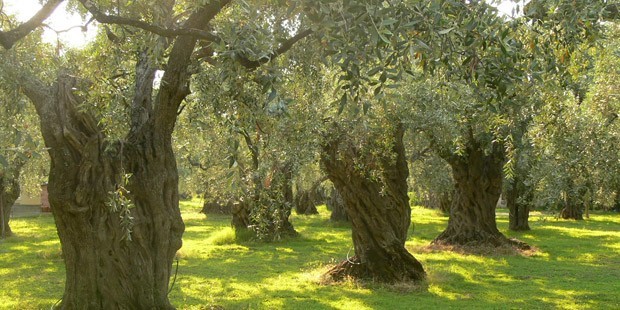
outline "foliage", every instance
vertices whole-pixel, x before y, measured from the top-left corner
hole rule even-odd
[[[20,176],[19,183],[23,193],[38,194],[40,190],[40,185],[46,181],[48,158],[38,128],[38,124],[35,119],[35,113],[32,108],[23,97],[13,91],[12,92],[0,91],[0,117],[4,120],[0,126],[0,176],[5,176],[7,181],[10,176]],[[6,96],[11,93],[15,96]]]
[[[171,293],[171,300],[181,309],[199,309],[210,306],[219,306],[229,309],[257,308],[308,309],[348,309],[407,308],[413,304],[422,307],[494,309],[505,307],[525,308],[594,309],[615,308],[620,301],[616,293],[620,288],[615,280],[619,275],[616,267],[620,262],[615,253],[620,250],[620,221],[616,214],[596,213],[585,222],[557,221],[545,214],[532,217],[533,232],[519,234],[520,239],[539,245],[539,252],[531,256],[504,254],[480,255],[436,250],[426,246],[442,229],[447,219],[436,211],[414,208],[412,213],[416,228],[407,245],[426,266],[429,274],[426,284],[421,286],[385,286],[368,283],[349,282],[333,285],[317,284],[320,274],[332,263],[345,257],[350,246],[350,227],[331,224],[323,207],[320,215],[293,217],[302,237],[282,243],[228,242],[218,245],[210,238],[229,228],[230,216],[211,216],[205,221],[203,215],[198,213],[201,207],[200,202],[183,202],[183,216],[187,226],[183,248],[178,252],[179,266],[176,283]],[[0,260],[4,262],[0,268],[3,280],[0,284],[0,308],[49,308],[62,293],[63,269],[60,247],[55,235],[52,217],[15,219],[13,226],[16,236],[0,243]],[[499,214],[499,228],[508,234],[506,216]]]
[[[105,205],[110,209],[110,212],[119,213],[120,225],[123,231],[123,235],[122,239],[129,241],[132,241],[131,235],[133,224],[133,218],[131,215],[131,209],[135,207],[129,196],[130,192],[126,187],[128,186],[129,182],[130,174],[123,173],[121,176],[121,180],[114,191],[108,193],[108,200]]]

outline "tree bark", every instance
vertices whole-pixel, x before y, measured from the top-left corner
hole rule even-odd
[[[174,256],[181,246],[184,227],[178,204],[178,174],[172,146],[172,134],[181,103],[189,93],[190,64],[196,41],[192,36],[182,36],[175,39],[172,49],[166,50],[168,40],[158,40],[159,50],[168,52],[168,61],[157,95],[153,95],[153,81],[157,67],[156,58],[148,51],[140,53],[136,65],[134,97],[130,106],[131,127],[122,141],[109,142],[94,117],[84,111],[84,99],[75,94],[75,90],[85,90],[74,77],[61,72],[53,85],[46,84],[25,68],[12,72],[20,83],[24,92],[34,104],[40,119],[42,133],[51,161],[48,189],[50,202],[62,248],[66,272],[65,290],[58,309],[173,309],[167,296]],[[204,29],[226,2],[215,1],[193,12],[185,23],[188,28]],[[112,193],[123,195],[124,200],[114,199]],[[125,207],[111,208],[113,200]],[[131,175],[126,185],[122,182],[125,175]]]
[[[421,264],[404,247],[410,222],[411,210],[408,203],[407,186],[408,169],[402,139],[404,131],[401,125],[394,133],[394,143],[392,151],[396,159],[387,154],[371,163],[362,160],[369,160],[360,156],[363,152],[343,134],[339,133],[324,144],[321,159],[324,168],[335,187],[342,195],[344,204],[352,224],[352,234],[355,256],[344,261],[329,271],[327,275],[335,280],[340,280],[348,276],[388,283],[403,281],[416,281],[425,278],[425,272]],[[372,178],[355,166],[360,160],[369,165],[380,165],[382,170],[380,179]]]
[[[51,159],[49,182],[48,186],[50,203],[61,242],[66,271],[65,291],[59,309],[143,309],[173,309],[168,299],[168,285],[172,270],[172,262],[177,250],[181,247],[181,237],[184,230],[178,203],[178,181],[175,158],[172,150],[171,135],[154,130],[151,123],[146,123],[142,129],[132,134],[126,142],[108,143],[91,115],[79,110],[81,99],[73,93],[74,88],[79,88],[74,77],[60,75],[52,93],[37,93],[31,89],[29,95],[33,101],[41,118],[42,133]],[[121,181],[125,172],[131,175],[126,192],[133,206],[128,210],[110,208],[110,194],[124,185]]]
[[[526,185],[524,184],[519,175],[515,175],[508,185],[506,192],[506,204],[509,211],[509,229],[515,231],[525,231],[530,230],[529,223],[529,201],[531,201],[529,193],[525,188]]]
[[[502,170],[504,162],[504,151],[501,145],[494,144],[491,152],[486,154],[479,144],[471,137],[463,155],[445,154],[440,154],[451,165],[455,184],[455,194],[451,209],[447,228],[432,242],[438,244],[465,246],[499,246],[511,244],[521,244],[508,239],[497,229],[495,211],[497,202],[501,194],[502,184]]]

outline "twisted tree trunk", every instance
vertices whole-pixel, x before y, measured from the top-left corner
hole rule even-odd
[[[190,64],[196,41],[192,36],[182,36],[172,40],[163,39],[139,53],[136,64],[134,96],[130,108],[130,128],[122,141],[110,142],[98,126],[99,122],[83,109],[85,98],[76,95],[75,89],[86,92],[85,86],[79,84],[78,79],[61,72],[53,85],[46,84],[25,68],[13,72],[26,94],[34,104],[40,119],[42,133],[51,161],[48,189],[50,202],[62,248],[66,271],[65,289],[59,309],[172,309],[168,296],[173,257],[181,246],[184,227],[178,204],[178,174],[172,146],[172,134],[180,104],[189,93]],[[203,29],[228,1],[215,1],[195,11],[185,23],[190,28]],[[153,83],[158,66],[152,50],[168,51],[168,61],[159,89],[154,96]],[[172,49],[167,49],[169,42],[174,42]]]
[[[508,239],[497,229],[495,211],[497,202],[501,194],[502,184],[502,170],[504,162],[504,151],[500,145],[495,144],[492,151],[486,154],[479,144],[472,137],[463,155],[442,154],[452,168],[455,185],[455,194],[451,209],[447,228],[432,242],[436,244],[477,246],[498,246],[516,244],[526,246]]]
[[[154,124],[148,122],[130,134],[126,142],[108,143],[92,116],[79,110],[81,99],[72,92],[78,87],[75,78],[60,74],[56,85],[46,93],[44,85],[27,91],[41,117],[42,132],[51,160],[48,190],[50,203],[61,242],[66,269],[65,291],[59,309],[135,309],[148,308],[167,309],[172,308],[167,297],[173,259],[182,242],[181,238],[184,228],[178,204],[177,176],[176,163],[171,144],[171,131],[163,132],[154,129]],[[127,197],[123,200],[116,199],[110,194],[118,190]],[[122,183],[125,174],[131,175],[127,184]]]
[[[368,159],[358,156],[363,152],[347,140],[345,135],[341,134],[324,144],[321,161],[329,178],[343,198],[344,204],[352,224],[352,235],[355,252],[355,256],[344,261],[329,271],[327,275],[336,280],[340,280],[348,276],[390,283],[401,281],[415,281],[425,278],[425,272],[422,266],[404,247],[410,222],[411,211],[408,203],[407,186],[408,169],[405,157],[402,139],[404,131],[400,125],[394,133],[394,145],[392,150],[396,156],[395,160],[387,155],[368,165],[378,165],[382,167],[381,179],[370,178],[365,172],[358,169],[356,164],[361,160]]]

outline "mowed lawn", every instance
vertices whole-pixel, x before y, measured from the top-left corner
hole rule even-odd
[[[206,216],[199,213],[200,202],[183,202],[182,210],[186,225],[184,244],[178,254],[178,271],[170,295],[173,304],[180,309],[487,309],[620,309],[620,213],[594,213],[588,221],[557,220],[551,216],[533,215],[531,219],[532,231],[524,233],[508,232],[505,210],[499,210],[498,224],[501,231],[535,246],[539,251],[525,255],[501,253],[465,254],[428,247],[430,242],[446,226],[447,218],[436,211],[415,207],[412,213],[414,225],[406,247],[423,263],[429,279],[420,285],[396,285],[390,286],[352,281],[335,284],[321,283],[320,276],[330,265],[352,255],[349,225],[330,223],[328,211],[319,207],[321,215],[292,217],[292,222],[300,233],[300,237],[272,243],[236,242],[228,216]],[[50,309],[63,294],[64,270],[59,242],[51,216],[13,219],[12,226],[16,236],[0,242],[0,309]]]

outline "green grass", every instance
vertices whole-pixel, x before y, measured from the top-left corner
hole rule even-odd
[[[406,247],[423,263],[429,279],[421,285],[403,285],[389,286],[351,282],[336,284],[320,284],[320,275],[332,264],[345,258],[351,247],[350,226],[328,222],[328,211],[319,207],[320,215],[291,217],[301,237],[268,244],[238,240],[229,226],[230,218],[226,216],[206,216],[199,214],[200,202],[184,202],[182,206],[186,227],[183,246],[178,255],[179,263],[177,279],[169,298],[179,309],[208,309],[216,305],[228,309],[530,309],[620,309],[620,214],[593,214],[589,220],[576,222],[535,215],[531,217],[532,231],[523,233],[507,232],[507,217],[499,213],[498,223],[500,230],[512,237],[516,237],[538,248],[538,252],[528,256],[497,253],[485,256],[444,251],[428,247],[429,242],[446,226],[447,218],[432,210],[413,208],[414,227]],[[63,293],[64,272],[59,245],[51,216],[15,219],[11,224],[17,236],[0,242],[0,309],[48,309]]]

